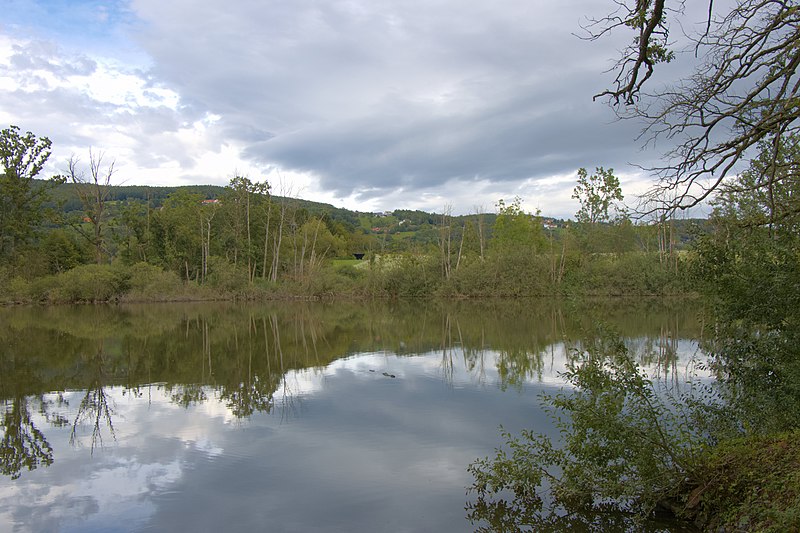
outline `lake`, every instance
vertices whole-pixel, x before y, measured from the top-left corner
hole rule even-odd
[[[558,373],[598,320],[614,327],[651,376],[668,383],[679,383],[693,375],[703,330],[696,306],[682,302],[602,300],[582,304],[528,300],[477,302],[364,302],[237,304],[226,303],[0,308],[0,394],[3,404],[0,491],[0,531],[392,531],[470,531],[475,527],[466,520],[467,465],[502,443],[499,426],[513,432],[526,428],[554,435],[553,425],[542,411],[538,395],[563,385]]]

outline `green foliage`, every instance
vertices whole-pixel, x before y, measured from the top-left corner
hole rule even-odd
[[[569,294],[602,295],[609,296],[686,294],[688,285],[685,270],[680,264],[676,271],[675,266],[664,263],[657,253],[628,253],[620,255],[604,254],[587,257],[578,255],[569,257],[562,289]]]
[[[713,363],[726,387],[724,391],[728,409],[727,417],[736,421],[731,432],[766,433],[800,427],[800,294],[797,289],[800,272],[797,247],[782,240],[770,239],[765,228],[748,230],[749,238],[724,239],[708,236],[699,242],[692,265],[696,286],[713,301],[716,320],[715,334],[705,347],[713,357]]]
[[[87,254],[81,243],[78,242],[74,234],[62,229],[57,229],[47,233],[41,241],[41,252],[45,255],[48,266],[48,273],[53,274],[64,272],[78,266],[85,258]]]
[[[720,191],[714,202],[716,218],[742,226],[767,228],[774,235],[780,235],[782,239],[800,239],[800,181],[797,176],[800,171],[800,135],[790,135],[784,138],[773,138],[761,141],[758,146],[759,154],[751,160],[749,168],[734,179],[728,181],[720,187]]]
[[[515,197],[511,204],[506,205],[504,201],[500,200],[497,205],[498,209],[498,214],[493,228],[492,249],[495,253],[502,254],[514,253],[531,254],[542,248],[544,241],[542,226],[539,217],[525,213],[521,208],[521,198]]]
[[[578,173],[578,183],[574,189],[572,198],[579,201],[580,207],[576,215],[576,221],[585,224],[596,224],[602,222],[613,222],[625,216],[624,208],[618,206],[615,202],[622,202],[624,199],[618,178],[613,174],[613,169],[606,170],[602,167],[597,167],[595,174],[589,175],[585,168],[579,168]]]
[[[239,268],[235,265],[224,258],[216,256],[209,257],[209,268],[208,281],[210,286],[220,291],[234,295],[242,296],[246,293],[248,285],[248,276],[246,270]]]
[[[338,268],[320,264],[315,266],[297,283],[294,294],[298,294],[307,297],[321,299],[328,299],[337,297],[364,296],[364,284],[356,281],[364,279],[365,271],[348,265]]]
[[[794,138],[788,138],[774,161],[769,156],[774,143],[762,146],[762,152],[739,178],[728,183],[716,200],[712,221],[716,231],[700,238],[693,253],[692,272],[697,289],[706,294],[714,306],[715,334],[707,346],[724,387],[724,400],[729,408],[720,421],[729,420],[729,434],[766,434],[800,428],[800,285],[800,246],[795,205],[800,186],[793,174],[799,154]],[[757,185],[772,181],[772,192]]]
[[[48,297],[52,302],[103,302],[118,298],[127,290],[128,277],[126,271],[110,265],[87,264],[79,266],[57,276],[58,286],[51,291]]]
[[[666,390],[648,378],[629,354],[623,343],[615,335],[602,331],[586,343],[586,352],[576,352],[564,376],[570,386],[553,396],[545,395],[541,399],[561,432],[562,444],[548,436],[524,430],[519,437],[504,433],[507,448],[496,450],[495,457],[480,459],[468,467],[475,480],[468,490],[475,498],[468,506],[469,518],[473,523],[485,521],[502,531],[544,527],[566,513],[601,513],[611,508],[631,513],[642,519],[649,517],[658,504],[672,497],[676,487],[694,478],[698,453],[705,441],[700,429],[695,426],[693,408],[685,405],[676,391]]]
[[[29,241],[35,234],[45,215],[42,205],[47,199],[48,190],[61,181],[58,177],[46,182],[35,182],[34,178],[40,173],[50,155],[51,141],[46,137],[37,138],[31,131],[23,135],[18,127],[13,125],[0,131],[0,163],[2,170],[0,177],[0,260],[6,261],[13,257],[19,247]]]
[[[420,256],[407,254],[394,257],[391,264],[383,265],[382,272],[385,292],[392,297],[424,297],[431,296],[441,281],[440,266],[436,258],[432,256]]]
[[[154,213],[151,224],[152,237],[151,242],[151,261],[188,279],[196,278],[201,261],[202,237],[200,230],[202,221],[201,217],[202,199],[199,195],[181,191],[170,196],[165,200],[163,209]]]
[[[6,299],[11,303],[66,303],[89,302],[103,302],[119,298],[128,290],[128,272],[124,269],[109,265],[81,265],[63,273],[39,277],[28,280],[18,276],[11,279]]]
[[[690,512],[711,531],[758,531],[779,533],[796,530],[800,520],[800,430],[794,430],[765,437],[753,437],[725,442],[709,451],[703,459],[702,471],[704,483],[693,488],[688,504]]]
[[[128,269],[129,273],[129,277],[128,282],[129,290],[125,295],[125,299],[129,301],[136,300],[156,301],[162,299],[167,299],[171,296],[175,296],[183,285],[181,281],[175,273],[167,271],[147,263],[141,262],[133,265]]]

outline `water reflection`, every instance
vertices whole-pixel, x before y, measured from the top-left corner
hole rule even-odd
[[[88,425],[90,429],[90,449],[92,454],[96,446],[103,446],[103,433],[106,429],[111,437],[115,438],[112,416],[114,413],[106,388],[108,377],[106,370],[106,354],[103,347],[105,342],[99,340],[93,355],[84,357],[86,374],[85,391],[79,403],[70,434],[70,445],[77,446],[81,444],[81,429]],[[57,412],[50,414],[61,419],[66,418]],[[61,402],[62,407],[68,404]],[[132,389],[134,395],[136,389]]]
[[[439,530],[463,530],[464,466],[497,444],[496,426],[521,427],[547,423],[537,409],[536,390],[561,383],[557,375],[598,316],[613,324],[649,372],[665,380],[681,380],[702,328],[683,305],[626,306],[599,301],[585,306],[530,302],[377,303],[242,305],[219,304],[106,307],[0,309],[0,398],[3,404],[2,473],[16,485],[0,484],[0,501],[16,514],[7,523],[20,524],[50,500],[83,528],[91,516],[107,525],[101,491],[111,489],[130,506],[112,513],[152,516],[156,509],[178,509],[190,504],[183,498],[200,498],[185,481],[194,472],[205,486],[224,486],[233,493],[221,467],[236,473],[241,488],[258,492],[270,486],[269,497],[291,506],[283,491],[314,500],[342,523],[327,530],[348,530],[365,521],[344,494],[380,508],[386,530],[393,530],[388,513],[397,507],[397,516],[407,516],[407,509],[387,504],[389,486],[408,499],[419,491],[418,506],[432,506],[437,494],[451,493],[457,503],[446,513],[455,525],[439,524]],[[332,510],[322,494],[311,496],[306,492],[330,477],[329,491],[340,491],[342,509]],[[142,478],[135,493],[120,493],[111,478]],[[77,486],[66,500],[53,492],[64,474]],[[176,516],[159,518],[158,528],[182,525]],[[249,435],[246,441],[227,432],[230,424]],[[282,524],[294,520],[270,505]],[[36,487],[51,496],[24,497]],[[284,450],[285,458],[268,458],[269,450]],[[260,506],[241,494],[252,506],[241,512],[255,513]],[[41,523],[43,529],[64,529],[63,521],[53,526]],[[251,522],[240,518],[236,530]],[[88,477],[86,459],[94,460]]]
[[[25,398],[15,397],[4,401],[5,412],[2,421],[3,437],[0,446],[0,471],[5,475],[9,475],[13,479],[19,478],[23,469],[33,470],[40,466],[49,466],[53,461],[53,450],[45,438],[43,432],[38,429],[32,420],[29,410],[29,403]]]

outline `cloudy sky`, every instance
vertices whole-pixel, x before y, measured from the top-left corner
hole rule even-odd
[[[273,191],[363,211],[405,208],[467,213],[479,206],[491,210],[499,198],[521,197],[527,210],[541,209],[544,215],[569,217],[578,209],[570,196],[578,167],[614,167],[629,198],[644,190],[649,180],[630,164],[652,162],[659,153],[641,150],[635,139],[641,124],[615,121],[612,110],[591,98],[612,81],[611,62],[631,36],[622,33],[597,43],[576,38],[588,17],[604,15],[613,3],[588,0],[496,0],[490,3],[467,0],[167,0],[4,0],[0,32],[0,125],[14,124],[54,141],[50,172],[62,172],[71,154],[87,161],[90,147],[116,163],[115,183],[153,185],[226,184],[235,172],[272,183]]]

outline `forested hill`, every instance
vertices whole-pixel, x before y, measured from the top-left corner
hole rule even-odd
[[[227,187],[215,185],[161,186],[123,185],[111,185],[110,190],[109,201],[137,201],[148,204],[153,208],[159,208],[168,196],[180,191],[200,195],[206,199],[221,199],[224,195]],[[60,205],[62,210],[68,212],[82,210],[82,205],[76,192],[76,185],[72,183],[63,183],[50,192],[51,200],[48,206],[54,208]],[[351,212],[345,209],[341,209],[328,204],[299,199],[295,199],[299,206],[313,212],[333,212],[338,211]],[[280,201],[282,197],[272,196],[276,201]],[[35,180],[41,184],[45,184],[44,180]]]
[[[363,226],[367,219],[371,219],[370,230],[377,232],[386,231],[390,233],[403,229],[412,231],[425,226],[435,226],[441,222],[442,214],[417,210],[398,209],[383,213],[360,212],[334,206],[330,204],[295,198],[290,198],[296,207],[307,210],[312,215],[324,215],[334,221],[343,223],[353,228]],[[111,185],[109,198],[110,202],[139,202],[148,204],[152,208],[159,208],[170,195],[179,192],[197,194],[206,199],[222,199],[228,188],[224,186],[211,185],[162,186],[125,185]],[[80,212],[83,208],[74,183],[63,183],[50,192],[51,200],[45,206],[68,213]],[[708,221],[704,219],[688,218],[674,220],[675,240],[679,247],[691,241],[696,233],[705,233],[708,229]],[[544,221],[551,227],[562,227],[568,221],[544,216]],[[497,214],[485,213],[486,221],[491,227]],[[276,203],[290,199],[278,196],[271,196]],[[401,222],[407,224],[405,228],[391,228]],[[33,180],[43,185],[45,180]],[[453,216],[454,221],[463,217]]]
[[[273,202],[291,201],[294,207],[305,210],[309,215],[318,216],[322,215],[334,222],[344,223],[351,230],[361,227],[372,233],[394,233],[398,231],[413,231],[424,226],[435,226],[441,222],[442,215],[418,210],[397,209],[393,211],[381,213],[363,212],[336,207],[330,204],[297,198],[288,198],[272,195]],[[159,208],[170,195],[180,192],[200,195],[204,199],[224,199],[225,194],[230,191],[229,187],[214,185],[161,186],[126,185],[110,185],[108,200],[111,204],[128,203],[146,204],[153,209]],[[44,206],[66,213],[80,213],[84,208],[77,193],[76,185],[72,183],[64,183],[50,190],[50,200]],[[493,213],[484,214],[486,223],[491,225],[496,217]],[[33,180],[40,186],[45,184],[46,180]],[[552,220],[556,225],[562,225],[564,221]],[[451,218],[456,221],[464,217],[455,216]]]

